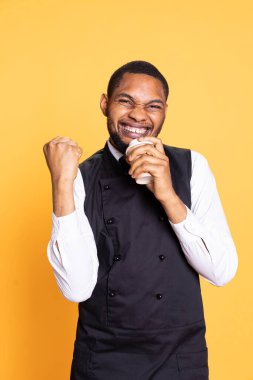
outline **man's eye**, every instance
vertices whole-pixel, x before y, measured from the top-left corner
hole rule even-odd
[[[126,99],[119,99],[119,102],[122,103],[130,103],[130,101]]]
[[[161,106],[157,105],[150,105],[149,108],[154,109],[161,109]]]

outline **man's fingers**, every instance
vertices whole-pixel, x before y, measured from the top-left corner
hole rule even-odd
[[[164,165],[160,165],[156,163],[146,162],[146,163],[139,166],[131,173],[132,178],[138,178],[138,177],[140,174],[148,172],[149,173],[154,177],[161,178],[161,172],[163,177],[166,169]],[[161,171],[162,169],[162,173]]]
[[[58,136],[57,137],[51,140],[47,143],[46,142],[45,146],[55,145],[61,143],[65,143],[69,145],[76,146],[78,146],[78,143],[68,137],[64,137]]]
[[[143,141],[148,140],[154,143],[155,148],[161,152],[161,153],[165,153],[164,150],[162,140],[159,138],[151,136],[144,136],[146,137],[142,137],[138,138],[139,141]]]
[[[129,161],[129,163],[135,160],[139,155],[143,155],[147,154],[147,155],[159,158],[164,160],[167,161],[168,159],[165,153],[160,152],[157,148],[152,145],[148,144],[143,145],[139,146],[138,146],[134,148],[133,149],[130,153],[128,157]]]
[[[135,171],[143,168],[143,166],[150,165],[148,164],[159,166],[157,167],[162,166],[166,167],[167,166],[166,161],[158,157],[156,157],[149,155],[143,155],[139,157],[132,163],[131,168],[129,174],[133,174]]]
[[[43,146],[43,150],[45,155],[49,154],[49,151],[54,151],[57,146],[62,149],[65,150],[65,147],[71,146],[75,148],[73,152],[76,153],[79,159],[83,152],[82,148],[78,146],[78,143],[68,137],[58,136],[51,140]]]
[[[51,143],[54,144],[62,140],[63,139],[65,138],[61,136],[58,136],[54,138],[47,143]]]
[[[55,141],[54,139],[55,143],[61,143],[59,142],[65,143],[69,143],[71,145],[78,145],[77,142],[76,142],[68,137],[61,137],[57,138]]]

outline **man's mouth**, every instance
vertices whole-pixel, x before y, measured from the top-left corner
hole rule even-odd
[[[119,122],[119,127],[123,135],[130,138],[135,138],[148,135],[152,128],[149,126],[143,126],[132,124],[125,122]]]

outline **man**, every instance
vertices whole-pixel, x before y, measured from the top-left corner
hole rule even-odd
[[[199,278],[199,273],[212,285],[223,286],[235,276],[238,263],[237,254],[221,204],[213,175],[204,156],[192,150],[165,145],[158,137],[165,119],[167,107],[168,85],[166,80],[156,67],[146,61],[133,61],[119,68],[110,78],[107,93],[101,95],[101,109],[107,120],[107,126],[110,137],[104,147],[79,164],[82,149],[72,139],[58,136],[44,146],[44,151],[52,179],[53,197],[53,229],[47,252],[60,290],[68,300],[79,303],[79,315],[71,371],[71,380],[95,379],[100,380],[207,380],[209,371],[205,334],[206,330]],[[148,140],[154,143],[135,147],[127,158],[125,152],[128,145],[135,137],[142,141]],[[144,172],[150,172],[154,181],[147,185],[139,185],[134,180]]]

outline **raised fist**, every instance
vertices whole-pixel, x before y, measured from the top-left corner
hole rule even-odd
[[[73,182],[77,174],[79,160],[83,152],[81,147],[74,141],[67,137],[58,136],[44,145],[43,149],[47,164],[50,171],[53,182],[64,181]]]

